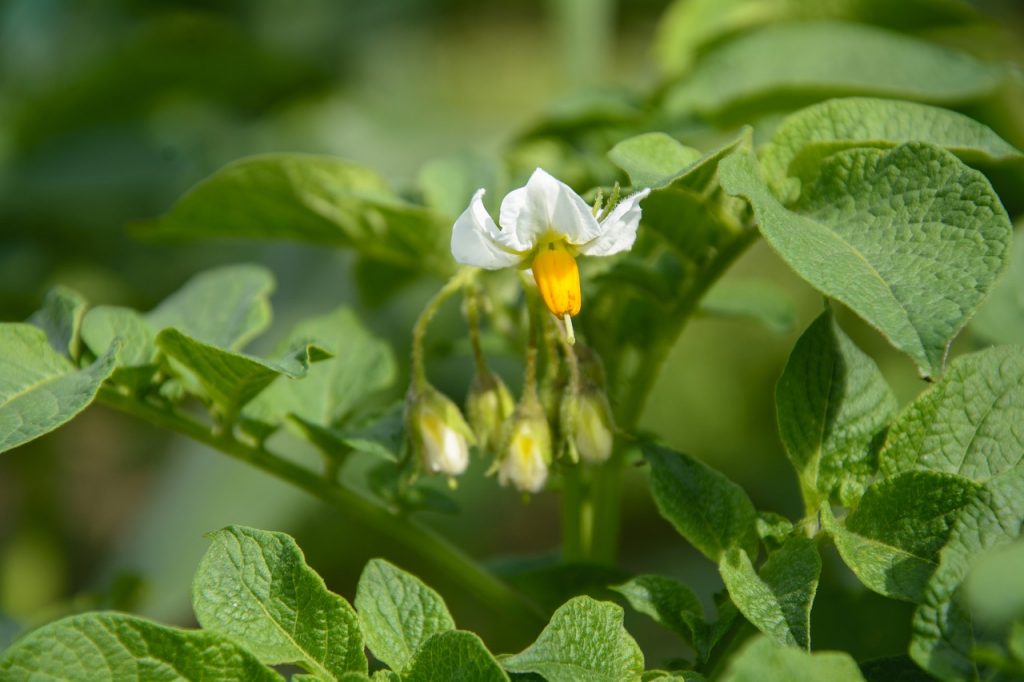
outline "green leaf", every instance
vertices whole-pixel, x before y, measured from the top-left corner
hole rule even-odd
[[[248,421],[257,423],[266,429],[274,429],[290,416],[319,427],[329,428],[340,423],[374,394],[393,385],[397,371],[395,358],[388,343],[370,332],[350,309],[342,306],[331,313],[301,321],[276,348],[279,355],[304,343],[314,342],[335,356],[318,364],[315,371],[301,381],[291,381],[285,377],[280,378],[245,407],[243,417]]]
[[[106,353],[89,367],[78,369],[66,358],[51,347],[45,331],[29,324],[3,323],[0,327],[0,391],[0,452],[12,449],[59,427],[74,417],[93,401],[102,383],[113,371],[119,349],[119,344],[113,344]]]
[[[626,172],[634,188],[667,186],[678,172],[700,159],[703,154],[698,150],[684,145],[665,133],[651,132],[622,140],[609,150],[608,155],[612,162]]]
[[[708,53],[691,74],[668,92],[664,106],[670,115],[697,114],[710,117],[736,118],[763,111],[785,108],[795,100],[820,100],[826,97],[858,94],[899,98],[937,104],[955,104],[977,100],[995,91],[1007,76],[1003,67],[912,37],[856,23],[810,22],[768,26],[746,34]]]
[[[740,548],[732,548],[724,554],[719,562],[719,570],[733,603],[749,621],[779,644],[810,649],[810,613],[821,570],[821,560],[814,541],[805,537],[793,536],[778,549],[770,553],[759,571],[755,570],[746,551]]]
[[[707,316],[722,318],[743,318],[757,321],[774,333],[783,334],[792,331],[795,325],[796,313],[792,300],[784,289],[768,281],[749,279],[726,279],[716,283],[700,301],[700,313]]]
[[[1018,538],[1015,542],[977,557],[973,560],[968,578],[965,584],[965,590],[971,613],[984,624],[1005,625],[1016,619],[1024,619],[1024,582],[1020,578],[1024,573],[1024,538]]]
[[[912,624],[913,637],[910,647],[910,653],[915,662],[934,676],[944,680],[973,680],[979,677],[979,667],[972,654],[981,647],[990,634],[979,628],[966,608],[960,588],[968,575],[973,559],[991,549],[1007,544],[1020,536],[1024,515],[1024,466],[1018,466],[989,478],[980,494],[975,495],[959,514],[950,533],[949,541],[939,554],[939,564],[926,587],[923,600],[915,612]]]
[[[408,671],[402,677],[403,682],[507,682],[508,676],[477,635],[470,632],[455,630],[450,630],[433,635],[424,642],[413,659]]]
[[[703,609],[696,595],[685,585],[675,580],[657,575],[641,575],[610,589],[624,596],[631,606],[639,612],[647,615],[693,644],[701,660],[706,660],[710,649]]]
[[[847,98],[830,100],[801,110],[787,117],[775,132],[770,141],[762,150],[761,163],[770,185],[785,204],[794,201],[799,194],[801,181],[808,182],[815,177],[824,158],[836,152],[855,147],[890,148],[906,142],[920,142],[932,144],[950,151],[970,165],[989,165],[1024,159],[1024,155],[985,125],[954,111],[911,102],[870,98]]]
[[[780,205],[763,182],[752,154],[736,154],[721,162],[718,172],[725,191],[746,197],[753,206],[762,235],[801,277],[826,295],[843,302],[914,359],[923,376],[939,375],[950,343],[992,287],[1007,258],[1011,229],[1006,213],[984,176],[941,149],[914,143],[887,151],[860,148],[839,152],[824,161],[818,180],[805,192],[792,212]]]
[[[779,647],[766,637],[760,635],[749,642],[730,662],[721,682],[865,682],[855,661],[847,653],[826,651],[811,654],[791,647]]]
[[[196,340],[175,329],[165,329],[156,338],[157,347],[176,362],[175,368],[184,368],[187,373],[187,382],[201,386],[203,392],[228,415],[236,415],[240,408],[281,375],[293,379],[303,377],[310,364],[331,357],[327,352],[315,345],[307,345],[294,350],[277,361],[273,361],[231,352]]]
[[[572,599],[557,609],[535,642],[522,652],[501,658],[505,669],[515,673],[536,673],[549,682],[628,682],[639,679],[644,667],[644,657],[639,647],[622,625],[623,611],[618,605],[582,596]]]
[[[976,482],[984,482],[1024,464],[1024,431],[1019,426],[1024,423],[1024,347],[1005,346],[991,348],[955,359],[942,379],[922,394],[902,412],[891,426],[886,444],[880,454],[880,469],[887,477],[909,470],[926,470],[958,474]]]
[[[808,2],[804,0],[675,0],[661,16],[655,38],[654,54],[662,70],[671,74],[681,73],[689,69],[705,48],[744,30],[769,24],[829,18],[851,20],[901,28],[923,28],[935,25],[954,24],[978,17],[978,11],[962,0],[906,0],[896,3],[885,0],[831,0],[827,2]]]
[[[897,402],[876,364],[851,341],[838,325],[829,308],[811,324],[796,343],[777,385],[775,397],[778,428],[787,455],[797,472],[806,509],[809,514],[836,492],[846,505],[858,497],[877,468],[876,458],[881,436],[897,410]]]
[[[172,327],[203,343],[230,350],[238,350],[269,326],[271,315],[269,297],[275,286],[273,274],[261,266],[243,264],[224,266],[205,271],[194,276],[183,286],[146,315],[149,324],[157,331]]]
[[[375,657],[403,675],[413,663],[417,653],[427,640],[440,633],[455,630],[454,622],[441,596],[414,576],[381,559],[372,559],[365,567],[358,583],[355,602],[368,648]]]
[[[833,517],[827,504],[821,508],[823,525],[832,535],[840,555],[865,586],[884,596],[915,602],[921,601],[927,582],[938,565],[938,553],[946,542],[958,514],[981,488],[961,477],[935,472],[911,472],[877,482],[867,489],[857,508],[840,524]]]
[[[1013,344],[1024,345],[1024,231],[1018,230],[1013,240],[1009,266],[997,282],[991,293],[979,309],[971,324],[971,330],[978,336],[995,344]]]
[[[143,315],[129,308],[102,305],[90,309],[84,318],[81,328],[81,337],[86,346],[97,356],[116,339],[120,340],[122,347],[112,379],[116,382],[137,389],[148,385],[159,366],[155,341],[156,332]]]
[[[720,473],[695,459],[661,446],[649,444],[642,447],[644,454],[651,467],[651,489],[656,504],[662,516],[671,522],[677,531],[706,556],[716,561],[725,551],[735,547],[745,549],[752,553],[756,552],[758,541],[755,526],[756,515],[753,505],[743,489]]]
[[[320,576],[307,565],[300,549],[292,538],[284,533],[264,531],[240,526],[230,526],[209,535],[212,544],[201,561],[193,582],[193,606],[199,623],[206,629],[229,637],[251,651],[267,664],[296,664],[324,680],[337,680],[347,671],[366,673],[368,668],[358,618],[350,605],[341,597],[329,591]]]
[[[26,321],[41,328],[46,332],[50,345],[56,350],[74,360],[78,360],[80,349],[79,332],[88,302],[77,292],[65,286],[56,286],[46,293],[41,308]],[[111,345],[107,343],[97,355],[101,355]]]
[[[393,194],[379,175],[361,166],[331,157],[297,154],[273,154],[246,158],[230,163],[185,193],[171,211],[145,228],[145,233],[153,237],[294,239],[319,244],[354,248],[366,256],[419,271],[447,272],[452,268],[446,246],[451,226],[427,210],[408,204]]]
[[[43,626],[18,641],[0,657],[0,679],[64,680],[71,682],[121,682],[188,679],[247,682],[282,681],[282,677],[260,663],[255,656],[232,642],[213,633],[162,626],[130,615],[98,612],[71,616]]]

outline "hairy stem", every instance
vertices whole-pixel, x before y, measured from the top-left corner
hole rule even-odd
[[[416,554],[440,573],[452,576],[465,589],[503,618],[514,619],[517,626],[534,629],[543,623],[540,611],[520,594],[482,567],[477,562],[436,532],[410,518],[397,516],[381,505],[343,486],[262,447],[237,440],[229,433],[217,434],[205,423],[166,406],[134,398],[110,386],[104,386],[99,393],[100,401],[113,408],[198,441],[230,457],[260,469],[301,489],[339,510],[355,524],[395,541]]]

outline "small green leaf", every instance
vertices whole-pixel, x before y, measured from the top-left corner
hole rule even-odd
[[[388,343],[370,332],[350,309],[342,307],[330,313],[305,320],[297,325],[277,347],[277,353],[282,354],[304,343],[314,342],[333,354],[332,358],[321,363],[304,380],[296,382],[282,376],[246,406],[243,415],[245,420],[259,424],[264,429],[274,429],[290,416],[319,427],[328,428],[338,425],[370,397],[394,383],[397,371],[395,358]]]
[[[669,185],[675,175],[701,158],[702,154],[699,150],[684,145],[665,133],[652,132],[625,139],[612,147],[608,153],[609,159],[629,175],[632,185],[636,188],[648,187],[657,188]]]
[[[81,328],[81,337],[86,346],[97,356],[116,339],[120,339],[122,347],[112,379],[117,383],[138,389],[148,385],[153,375],[159,367],[155,342],[156,332],[143,315],[129,308],[102,305],[90,309],[84,318]]]
[[[293,379],[303,377],[310,364],[331,357],[327,352],[317,346],[307,345],[291,352],[275,362],[268,360],[231,352],[196,340],[175,329],[165,329],[156,338],[157,347],[176,362],[175,367],[186,369],[188,382],[200,386],[203,392],[227,414],[235,416],[240,408],[281,375]]]
[[[403,682],[507,682],[509,678],[498,662],[477,635],[469,632],[457,630],[450,630],[433,635],[424,642],[414,657],[408,671],[402,675]]]
[[[832,534],[837,548],[844,561],[867,587],[887,597],[916,602],[921,600],[928,580],[937,566],[939,552],[947,540],[958,513],[978,493],[979,487],[961,477],[942,473],[921,471],[911,472],[877,482],[867,489],[857,508],[840,524],[833,517],[827,504],[821,510],[824,527]]]
[[[877,469],[876,458],[881,436],[897,410],[897,402],[876,364],[851,341],[837,324],[831,310],[826,310],[807,329],[796,343],[776,388],[775,400],[779,433],[788,456],[798,475],[807,512],[811,513],[836,492],[846,505],[858,496]]]
[[[212,543],[201,562],[193,583],[193,606],[198,620],[205,629],[230,637],[268,664],[296,664],[324,680],[340,680],[345,672],[366,673],[368,668],[358,618],[350,605],[341,597],[328,591],[322,579],[306,564],[303,554],[292,538],[285,534],[231,525],[210,535]]]
[[[768,26],[744,35],[712,51],[701,60],[694,72],[668,92],[664,106],[669,115],[696,113],[704,116],[736,118],[779,108],[799,97],[816,101],[826,97],[857,94],[899,98],[938,104],[953,104],[977,100],[996,90],[1007,76],[1003,67],[981,61],[965,53],[951,50],[916,38],[855,23],[809,22]]]
[[[880,454],[880,467],[883,474],[890,477],[904,471],[925,470],[958,474],[976,482],[983,482],[1022,465],[1024,459],[1024,382],[1024,347],[1005,346],[992,348],[956,358],[942,379],[922,394],[902,412],[891,426],[886,444]]]
[[[446,246],[451,227],[431,212],[403,201],[388,188],[384,180],[372,170],[337,158],[298,154],[272,154],[241,159],[224,167],[188,191],[168,213],[143,229],[153,237],[295,239],[319,244],[351,247],[368,257],[419,271],[447,272],[452,268]]]
[[[721,682],[865,682],[854,658],[843,652],[822,651],[811,654],[791,647],[779,647],[767,637],[760,636],[751,640],[730,662]]]
[[[726,550],[736,547],[755,553],[758,542],[755,527],[756,514],[753,505],[743,489],[720,473],[695,459],[661,446],[650,444],[643,447],[644,454],[651,467],[651,484],[652,494],[662,516],[671,522],[678,532],[706,556],[716,561]]]
[[[110,376],[115,366],[119,345],[112,344],[101,357],[89,367],[78,369],[66,358],[51,347],[45,331],[29,324],[3,323],[0,327],[0,393],[0,453],[19,446],[59,427],[74,417],[92,402],[104,380]]]
[[[43,626],[18,641],[0,657],[0,678],[7,680],[62,680],[70,682],[147,682],[155,680],[217,680],[223,682],[283,682],[283,678],[265,666],[251,653],[231,641],[209,632],[166,627],[130,615],[98,612],[71,616]]]
[[[768,281],[749,279],[726,279],[715,284],[702,299],[700,305],[700,313],[705,316],[723,318],[743,318],[757,321],[776,334],[785,334],[793,330],[795,325],[796,313],[793,302],[785,290]]]
[[[685,585],[675,580],[657,575],[640,575],[622,584],[609,588],[624,596],[635,610],[647,615],[693,644],[701,660],[706,660],[709,652],[703,609],[696,595]]]
[[[535,642],[519,654],[503,657],[502,662],[506,670],[516,673],[536,673],[549,682],[625,682],[638,681],[644,668],[644,657],[639,647],[622,625],[623,611],[617,605],[583,596],[572,599],[557,609]]]
[[[801,181],[808,182],[816,176],[824,158],[836,152],[855,147],[891,148],[906,142],[924,142],[946,149],[971,165],[985,165],[1024,160],[1024,155],[988,127],[962,114],[942,108],[904,101],[869,98],[846,98],[831,100],[800,110],[785,119],[762,151],[761,162],[770,185],[785,204],[795,200],[799,194]]]
[[[770,553],[759,571],[755,571],[747,553],[742,548],[733,548],[726,552],[719,562],[719,570],[733,603],[749,621],[779,644],[810,649],[810,613],[821,570],[821,560],[814,541],[806,537],[792,536],[779,549]]]
[[[359,581],[355,601],[368,647],[375,657],[402,674],[411,666],[417,653],[427,640],[440,633],[455,630],[454,622],[441,596],[414,576],[381,559],[372,559],[365,567]]]
[[[26,321],[43,329],[46,333],[51,346],[60,353],[74,360],[78,360],[80,349],[79,332],[88,302],[77,292],[65,286],[57,286],[46,293],[41,308]],[[100,355],[111,346],[108,342],[96,355]]]
[[[978,336],[992,343],[1024,345],[1024,230],[1018,229],[1013,239],[1009,267],[999,279],[990,294],[981,306],[971,323],[970,329]]]
[[[818,180],[805,192],[792,212],[779,204],[762,180],[753,155],[737,153],[721,162],[719,171],[723,188],[731,194],[744,196],[752,203],[762,235],[802,278],[826,295],[843,302],[914,359],[924,376],[939,375],[949,346],[994,283],[1008,257],[1011,228],[1006,213],[985,177],[942,149],[914,143],[888,151],[860,148],[837,153],[825,159]]]
[[[767,549],[773,550],[781,546],[794,529],[793,523],[787,518],[781,515],[771,512],[759,511],[757,515],[756,526],[757,533]]]
[[[172,327],[201,342],[229,350],[238,350],[269,326],[271,315],[269,297],[275,285],[272,273],[264,267],[244,264],[224,266],[205,271],[194,276],[180,289],[163,301],[145,316],[149,323],[157,331]]]

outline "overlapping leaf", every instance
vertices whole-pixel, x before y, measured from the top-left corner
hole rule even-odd
[[[232,526],[210,534],[212,544],[199,566],[193,584],[193,604],[197,619],[204,628],[235,640],[269,664],[297,664],[324,680],[340,680],[346,672],[367,672],[367,667],[359,621],[354,610],[343,598],[328,591],[322,579],[306,564],[302,553],[292,538],[284,534],[237,526]]]

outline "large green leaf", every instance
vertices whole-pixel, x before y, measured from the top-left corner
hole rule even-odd
[[[875,98],[846,98],[831,100],[800,110],[785,119],[762,151],[761,162],[769,183],[784,203],[795,200],[799,194],[801,183],[814,179],[824,158],[838,151],[855,147],[890,148],[906,142],[924,142],[947,149],[970,165],[991,164],[1024,160],[1024,155],[988,127],[960,113],[919,103]]]
[[[823,293],[844,303],[883,333],[891,343],[911,356],[924,376],[939,375],[950,343],[994,284],[1008,257],[1011,228],[1006,213],[985,177],[944,150],[914,142],[888,151],[860,148],[840,152],[825,159],[817,181],[803,193],[792,211],[783,207],[764,184],[753,155],[737,153],[721,162],[718,172],[725,191],[747,198],[752,204],[762,235],[798,274]]]
[[[223,237],[239,238],[293,239],[328,245],[351,247],[369,257],[420,271],[448,272],[452,266],[446,247],[450,226],[428,211],[405,202],[391,192],[382,178],[371,170],[337,158],[297,154],[274,154],[241,159],[226,166],[194,187],[164,216],[145,229],[152,236],[199,238]]]
[[[689,77],[679,82],[667,95],[664,107],[673,115],[690,114],[736,117],[754,112],[783,108],[795,101],[812,101],[826,97],[858,94],[885,96],[938,104],[955,104],[980,99],[997,89],[1006,77],[1003,67],[915,38],[860,24],[813,21],[765,27],[744,35],[716,49],[703,58]]]
[[[721,682],[865,682],[855,661],[847,653],[826,651],[811,654],[791,647],[780,647],[766,637],[761,636],[753,639],[731,660]]]
[[[114,382],[136,389],[148,386],[159,366],[158,355],[155,343],[156,332],[144,316],[133,309],[116,306],[101,305],[91,308],[86,314],[81,326],[81,337],[86,346],[96,355],[118,338],[122,347],[117,360],[117,367],[111,377]]]
[[[535,642],[522,652],[501,658],[505,669],[515,673],[536,673],[549,682],[628,682],[639,680],[644,668],[644,657],[639,647],[622,625],[623,611],[618,605],[582,596],[574,598],[557,609]]]
[[[78,358],[80,350],[80,330],[87,303],[81,295],[68,287],[58,286],[50,290],[45,296],[42,307],[26,321],[43,329],[46,333],[52,348],[74,360]],[[107,343],[96,355],[100,355],[111,345]]]
[[[245,407],[244,418],[274,429],[290,415],[310,424],[326,428],[337,425],[370,396],[390,386],[396,379],[396,361],[388,343],[370,332],[350,309],[343,307],[330,313],[300,322],[277,347],[279,355],[303,343],[313,342],[332,353],[334,357],[321,363],[303,381],[291,381],[285,377],[278,379]]]
[[[74,417],[92,402],[102,383],[114,370],[119,344],[112,344],[100,358],[89,367],[79,369],[50,345],[46,332],[39,328],[28,324],[5,323],[0,325],[0,403],[0,452],[14,448],[57,428]]]
[[[959,476],[927,471],[914,471],[879,481],[868,488],[858,507],[841,524],[834,519],[827,504],[821,509],[824,526],[832,535],[842,559],[866,586],[884,596],[915,602],[921,601],[928,580],[938,565],[938,554],[947,541],[952,527],[960,511],[977,495],[981,487]]]
[[[455,629],[454,622],[441,596],[414,576],[381,559],[372,559],[365,567],[359,581],[355,600],[367,645],[373,655],[394,670],[403,673],[413,664],[416,654],[432,636]]]
[[[979,309],[972,322],[970,329],[977,335],[993,343],[1024,345],[1024,230],[1018,229],[1014,237],[1009,267],[996,284],[991,293]]]
[[[407,673],[402,675],[402,682],[507,682],[508,676],[477,635],[470,632],[455,630],[436,633],[424,642],[414,657]]]
[[[798,474],[806,510],[812,512],[836,491],[846,504],[858,496],[877,467],[876,457],[880,436],[896,413],[897,402],[876,364],[854,344],[839,327],[830,310],[826,310],[801,336],[794,348],[776,388],[776,406],[779,432],[789,458]]]
[[[769,24],[830,18],[851,20],[901,28],[922,28],[977,18],[978,11],[963,0],[902,0],[896,3],[889,0],[830,0],[826,2],[811,0],[675,0],[661,16],[655,40],[655,54],[662,69],[671,74],[687,71],[705,48],[744,30]]]
[[[943,379],[927,390],[902,412],[892,426],[885,446],[880,454],[880,470],[887,476],[910,470],[929,470],[961,475],[973,481],[983,482],[1019,467],[1024,463],[1024,354],[1024,347],[1005,346],[991,348],[954,359]]]
[[[719,570],[733,603],[749,621],[779,644],[810,649],[810,613],[821,570],[821,560],[814,540],[805,537],[793,536],[785,541],[780,548],[772,552],[759,570],[755,570],[746,551],[736,547],[724,553],[719,563]]]
[[[320,577],[306,564],[303,554],[293,539],[286,534],[236,526],[231,526],[210,534],[211,544],[200,564],[193,583],[193,606],[198,620],[204,628],[229,637],[251,651],[262,661],[269,664],[296,664],[324,680],[339,680],[344,673],[352,671],[366,673],[368,669],[358,617],[350,605],[341,597],[329,591]]]
[[[242,264],[224,266],[205,271],[196,275],[146,315],[147,321],[157,331],[172,327],[201,342],[226,349],[235,350],[242,348],[269,325],[271,318],[269,297],[276,285],[272,273],[261,266]]]
[[[660,512],[687,540],[708,557],[716,561],[727,550],[738,547],[755,553],[758,542],[755,526],[756,515],[753,505],[743,489],[720,473],[695,459],[662,446],[648,444],[643,447],[644,454],[651,467],[651,492]]]
[[[197,385],[227,415],[236,415],[243,406],[280,376],[294,379],[304,377],[310,364],[331,357],[325,350],[310,344],[294,349],[277,360],[273,361],[233,352],[198,341],[175,329],[166,329],[156,336],[156,346],[170,358],[174,360],[176,369],[184,369],[188,383]]]
[[[150,682],[156,680],[217,680],[223,682],[281,682],[284,678],[262,664],[253,654],[227,639],[210,632],[184,630],[163,626],[130,615],[111,613],[89,613],[68,617],[42,627],[19,640],[0,657],[0,678],[7,680],[60,680],[70,682]]]

